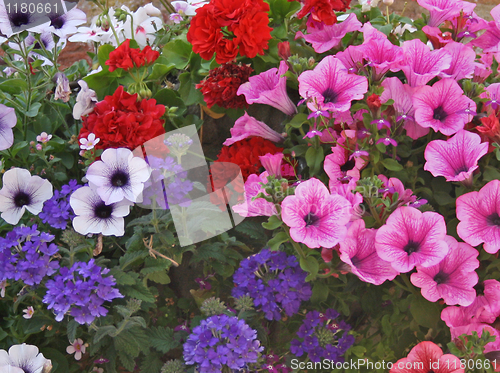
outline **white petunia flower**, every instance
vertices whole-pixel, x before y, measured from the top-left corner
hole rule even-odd
[[[0,150],[4,150],[9,148],[13,145],[14,139],[12,128],[16,125],[17,121],[17,117],[15,113],[15,109],[6,106],[0,103]]]
[[[33,214],[37,215],[41,212],[44,202],[53,197],[53,188],[50,182],[38,176],[32,176],[28,170],[19,168],[14,168],[7,171],[3,176],[3,186],[0,192],[0,207],[1,217],[8,223],[14,225],[18,223],[26,209]]]
[[[32,28],[31,31],[40,33],[49,31],[56,35],[62,39],[67,39],[68,36],[77,32],[78,31],[77,26],[81,25],[87,22],[87,17],[85,13],[81,10],[75,7],[68,11],[69,12],[64,13],[62,7],[59,10],[57,14],[49,14],[50,22],[42,23],[42,25]]]
[[[141,49],[154,41],[156,31],[163,28],[163,21],[157,17],[150,17],[144,7],[139,7],[136,12],[132,13],[132,20],[129,16],[123,26],[123,28],[121,33],[125,39],[135,39]],[[131,24],[133,19],[133,23],[134,35],[132,35],[132,29]],[[127,10],[126,6],[122,6],[122,9]]]
[[[39,350],[36,346],[24,344],[11,346],[8,352],[4,350],[0,350],[0,372],[4,373],[49,373],[52,367],[51,360],[45,358],[42,353],[39,353]]]
[[[97,161],[90,165],[86,174],[90,187],[96,190],[97,194],[108,204],[119,202],[125,199],[133,203],[142,201],[137,200],[141,195],[145,183],[149,178],[151,171],[148,165],[142,157],[134,157],[133,153],[129,149],[123,148],[114,149],[109,147],[101,154],[101,161]]]
[[[73,117],[77,120],[81,120],[81,117],[85,115],[90,114],[93,110],[98,100],[97,96],[95,91],[89,88],[87,83],[83,80],[79,80],[78,83],[81,88],[76,98],[76,102],[73,108]]]
[[[76,216],[73,220],[72,224],[75,231],[83,235],[91,233],[101,233],[107,236],[111,235],[120,236],[124,236],[124,221],[123,217],[129,215],[130,204],[127,200],[107,205],[101,198],[96,191],[87,186],[85,186],[76,190],[70,197],[70,204]]]

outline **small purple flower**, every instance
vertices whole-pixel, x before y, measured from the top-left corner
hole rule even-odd
[[[371,124],[375,124],[377,125],[377,129],[380,130],[385,127],[388,129],[392,128],[391,127],[391,124],[385,119],[381,118],[380,119],[372,121]]]
[[[380,139],[375,143],[377,144],[382,143],[387,146],[392,145],[396,147],[398,145],[396,141],[393,139],[389,137],[385,137]]]
[[[69,202],[69,196],[82,185],[78,185],[76,180],[71,180],[69,183],[63,186],[60,191],[55,190],[53,197],[44,203],[42,211],[39,215],[43,223],[48,223],[52,228],[64,229],[67,227],[68,221],[71,221],[75,216]]]

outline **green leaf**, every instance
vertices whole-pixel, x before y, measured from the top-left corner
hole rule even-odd
[[[104,63],[109,60],[109,54],[116,49],[110,44],[104,44],[99,47],[98,52],[98,61],[104,72],[109,72],[109,66],[108,66]]]
[[[314,256],[311,256],[303,258],[305,257],[300,258],[300,267],[311,275],[311,279],[314,279],[318,273],[319,269],[319,265],[317,260]]]
[[[151,346],[160,352],[164,354],[175,348],[179,346],[179,342],[174,337],[174,333],[173,329],[162,326],[151,328],[148,332],[149,339]]]
[[[28,86],[26,81],[22,79],[9,79],[0,83],[0,90],[1,92],[5,92],[11,94],[18,94],[22,92],[23,91],[27,90]]]
[[[162,52],[162,56],[172,64],[178,69],[183,69],[187,67],[192,52],[192,48],[191,44],[184,40],[180,39],[175,40],[171,41],[165,45]]]
[[[149,75],[149,79],[159,79],[168,74],[175,66],[173,63],[171,63],[167,65],[159,63],[155,63],[153,66],[152,72],[150,76]]]
[[[24,141],[21,141],[17,143],[11,148],[11,153],[14,158],[18,152],[23,149],[27,147],[28,146],[28,142]]]
[[[433,196],[437,203],[441,206],[449,205],[451,204],[455,204],[455,199],[452,197],[451,197],[449,193],[441,191],[436,191]]]
[[[170,278],[167,273],[165,269],[164,271],[159,272],[161,271],[151,273],[146,276],[147,279],[157,283],[165,285],[170,283],[171,282]]]
[[[149,303],[155,303],[155,299],[153,295],[149,289],[141,282],[137,283],[133,286],[127,286],[120,289],[123,294]]]
[[[290,122],[285,125],[288,127],[299,128],[308,120],[307,117],[308,115],[304,113],[299,113],[295,115]]]
[[[29,117],[33,117],[37,116],[38,113],[41,106],[41,103],[37,102],[35,103],[33,103],[28,111],[24,112],[25,115]]]
[[[143,373],[159,373],[164,363],[163,362],[155,353],[151,353],[144,359],[143,360],[140,367],[140,372]]]
[[[77,329],[79,325],[75,320],[72,320],[68,322],[67,329],[67,334],[69,341],[73,341],[76,339],[76,335]]]
[[[265,233],[261,225],[257,224],[259,223],[252,220],[248,219],[246,220],[245,220],[235,227],[235,230],[240,233],[244,234],[254,239],[261,239],[265,237]]]
[[[53,348],[41,348],[40,351],[46,359],[50,359],[53,367],[50,373],[68,373],[70,370],[69,364],[67,360],[66,356],[59,351]]]
[[[410,304],[410,311],[415,321],[420,325],[427,328],[431,328],[436,329],[438,323],[440,319],[441,310],[437,303],[430,302],[425,299],[419,295],[415,295]]]
[[[135,278],[127,273],[123,272],[123,271],[116,267],[110,270],[111,276],[112,274],[116,281],[117,286],[118,285],[134,285],[136,282]]]
[[[96,343],[100,341],[103,338],[112,334],[116,333],[117,330],[115,326],[111,325],[109,325],[105,326],[99,327],[94,336],[93,342]]]
[[[318,173],[321,167],[321,164],[324,159],[324,153],[323,148],[319,147],[320,148],[310,147],[307,151],[305,156],[306,162],[309,168],[310,176],[314,176],[317,172]]]
[[[262,223],[262,227],[268,230],[274,230],[282,226],[283,222],[282,220],[277,217],[279,216],[273,215],[269,217],[267,222],[264,222]]]
[[[278,250],[281,244],[288,241],[291,238],[284,232],[278,232],[272,239],[268,241],[268,245],[270,249],[270,250],[274,251]]]
[[[198,79],[195,77],[195,73],[186,72],[179,75],[179,79],[180,83],[179,91],[180,95],[186,106],[189,106],[198,103],[204,103],[203,95],[200,90],[196,89],[196,84],[202,79]]]
[[[316,282],[313,287],[312,291],[312,295],[310,299],[310,301],[314,304],[318,304],[327,300],[329,292],[329,289],[327,285],[321,282]]]
[[[383,159],[381,162],[384,167],[388,170],[393,171],[401,171],[403,168],[404,167],[395,160],[390,158],[386,158],[388,159]]]

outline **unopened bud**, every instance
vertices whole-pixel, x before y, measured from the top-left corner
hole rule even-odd
[[[394,0],[383,0],[383,3],[388,6],[391,6],[394,2]]]
[[[311,56],[308,60],[308,65],[309,67],[313,67],[314,63],[315,63],[315,59],[312,57]]]

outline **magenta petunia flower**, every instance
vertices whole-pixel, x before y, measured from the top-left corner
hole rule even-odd
[[[404,73],[410,86],[414,87],[424,85],[444,70],[448,69],[451,65],[452,57],[447,50],[441,49],[435,50],[431,52],[429,46],[428,46],[418,39],[412,39],[403,43],[403,59],[400,64],[400,68]]]
[[[450,68],[442,71],[439,76],[443,78],[451,78],[457,81],[466,78],[471,79],[473,76],[476,65],[475,61],[476,53],[470,46],[455,42],[447,44],[444,48],[444,50],[448,51],[452,57]]]
[[[232,206],[233,211],[244,217],[261,216],[269,216],[276,215],[277,211],[275,205],[271,202],[269,202],[262,198],[252,199],[262,192],[264,195],[268,195],[260,183],[267,184],[269,175],[266,171],[259,175],[253,174],[249,175],[245,183],[245,201],[241,204]]]
[[[360,170],[364,167],[367,162],[363,157],[350,157],[351,152],[345,148],[346,146],[346,142],[345,138],[338,138],[338,145],[332,147],[332,153],[325,157],[324,165],[324,169],[329,178],[329,188],[331,190],[347,179],[359,180],[360,176]]]
[[[394,71],[400,70],[399,65],[403,57],[402,48],[391,43],[388,39],[376,38],[372,38],[360,46],[363,53],[364,58],[373,70],[373,81],[380,81],[390,68]]]
[[[361,218],[365,211],[361,205],[363,202],[363,197],[360,192],[355,192],[357,185],[357,180],[353,178],[354,179],[350,179],[348,183],[341,183],[336,185],[330,189],[331,194],[338,194],[347,199],[350,203],[352,207],[350,211],[351,215],[350,221],[354,221]]]
[[[258,75],[250,77],[248,82],[243,84],[238,88],[237,95],[244,95],[247,102],[249,104],[257,103],[264,104],[274,107],[288,115],[292,115],[296,113],[297,109],[295,105],[288,96],[286,88],[286,77],[284,75],[288,70],[288,66],[285,61],[281,61],[279,69],[275,68],[272,68]]]
[[[426,147],[424,155],[427,162],[424,164],[424,170],[431,172],[433,176],[444,176],[447,181],[471,181],[472,174],[478,167],[478,160],[488,152],[488,142],[481,143],[481,139],[479,135],[465,130],[460,130],[451,138],[446,141],[440,140],[432,140]]]
[[[299,84],[299,94],[308,101],[307,105],[311,111],[326,110],[334,112],[341,112],[349,110],[351,106],[351,101],[362,99],[368,88],[368,81],[366,77],[349,74],[344,66],[339,60],[332,56],[325,56],[314,69],[303,72],[298,78]]]
[[[340,242],[344,240],[347,230],[346,226],[350,219],[350,213],[351,205],[348,200],[337,194],[331,195],[326,187],[322,182],[315,178],[312,178],[299,184],[295,190],[295,195],[286,197],[282,203],[282,220],[290,229],[290,235],[293,240],[297,242],[303,243],[310,248],[317,248],[321,247],[332,248]]]
[[[347,69],[349,73],[353,74],[357,74],[360,68],[364,63],[363,58],[364,60],[364,54],[362,50],[358,44],[357,46],[349,45],[344,51],[338,52],[335,56],[335,58],[339,59],[342,63]]]
[[[352,273],[358,276],[363,281],[377,285],[379,285],[388,280],[392,281],[399,273],[392,267],[390,263],[383,260],[378,256],[375,247],[375,241],[376,229],[366,229],[363,219],[359,219],[350,224],[346,238],[340,244],[340,258],[343,262],[348,264],[351,268]]]
[[[270,175],[274,176],[279,179],[281,178],[281,174],[282,162],[284,157],[284,153],[278,153],[274,154],[268,153],[263,156],[259,156],[259,159],[262,165]]]
[[[422,86],[415,93],[413,97],[413,103],[415,110],[415,119],[418,124],[423,127],[429,127],[448,136],[452,135],[464,128],[465,124],[469,122],[472,118],[470,114],[466,111],[468,109],[472,111],[476,111],[476,106],[475,102],[463,94],[463,91],[455,80],[451,79],[444,79],[435,83],[432,87],[428,86]]]
[[[481,99],[482,98],[486,98],[488,100],[485,104],[486,108],[491,108],[492,110],[496,110],[500,105],[500,83],[494,83],[486,87],[485,91],[480,94]]]
[[[269,140],[275,142],[281,142],[284,138],[280,134],[273,130],[266,124],[250,116],[246,112],[243,116],[237,119],[234,125],[230,130],[232,137],[226,140],[223,145],[227,146],[231,145],[236,142],[244,139],[250,137],[258,136]]]
[[[472,3],[466,1],[454,0],[417,0],[418,4],[430,12],[430,16],[428,21],[428,25],[432,27],[438,27],[442,23],[447,20],[454,18],[459,15],[462,10],[464,14],[468,14],[472,12],[476,5]]]
[[[478,281],[478,276],[475,271],[479,266],[479,262],[477,259],[479,252],[475,249],[466,243],[459,242],[454,238],[450,236],[446,236],[445,240],[449,247],[449,252],[440,263],[431,267],[425,268],[417,266],[417,273],[411,274],[411,282],[421,289],[422,296],[433,303],[442,298],[449,305],[455,305],[468,306],[474,301],[476,294],[474,287]]]
[[[497,253],[500,248],[500,180],[492,180],[479,190],[462,195],[456,199],[456,213],[457,217],[460,222],[457,227],[457,232],[460,238],[472,246],[477,246],[482,243],[485,251],[491,254]]]
[[[396,116],[397,120],[403,120],[405,129],[408,136],[415,140],[425,135],[429,132],[429,128],[422,127],[414,121],[415,111],[412,98],[418,87],[411,87],[408,85],[401,82],[399,78],[395,77],[383,79],[382,86],[384,87],[384,91],[380,97],[381,102],[384,103],[390,99],[394,100],[393,106],[396,112]]]
[[[500,5],[498,5],[490,11],[493,21],[488,22],[485,27],[480,28],[486,30],[483,34],[471,42],[471,44],[482,49],[484,53],[496,53],[500,52]]]
[[[347,19],[342,22],[331,25],[325,25],[322,27],[308,27],[308,34],[304,34],[300,31],[296,33],[295,39],[303,38],[308,42],[312,44],[314,50],[318,53],[323,53],[339,45],[343,37],[348,33],[354,31],[361,31],[362,25],[357,19],[356,15],[352,12]]]
[[[402,273],[408,272],[416,266],[428,267],[436,265],[445,257],[449,250],[448,246],[444,240],[446,233],[446,225],[443,216],[434,212],[422,212],[412,207],[403,206],[396,209],[389,217],[385,225],[378,229],[376,236],[376,247],[378,255],[384,260],[391,262],[392,267]]]

